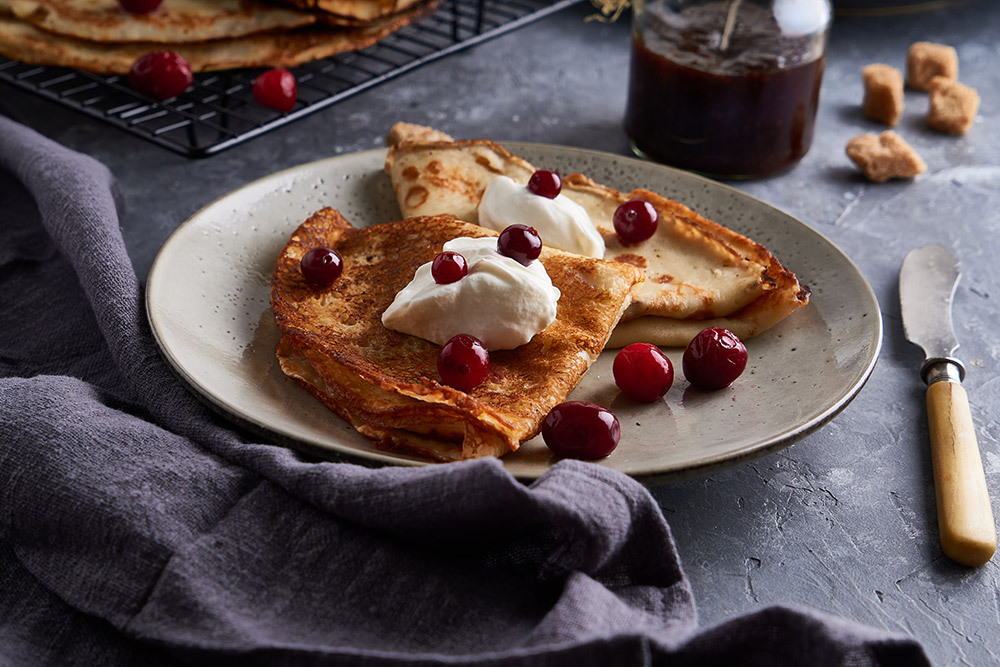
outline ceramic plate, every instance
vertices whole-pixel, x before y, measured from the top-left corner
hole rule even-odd
[[[622,423],[622,439],[615,453],[597,463],[645,480],[698,472],[760,455],[789,444],[828,421],[856,395],[872,371],[880,348],[882,323],[876,297],[857,267],[834,245],[803,222],[737,190],[691,174],[630,158],[580,149],[534,144],[507,143],[506,147],[539,166],[579,172],[624,191],[642,187],[662,193],[764,244],[813,291],[811,303],[769,331],[748,341],[749,361],[744,375],[729,389],[708,393],[692,389],[679,373],[682,350],[667,350],[678,372],[674,385],[661,402],[640,405],[619,394],[612,377],[613,354],[604,352],[569,398],[593,401],[611,409]],[[282,171],[229,193],[192,216],[167,240],[152,266],[147,287],[147,309],[154,336],[171,367],[202,399],[234,421],[276,441],[338,459],[375,464],[420,465],[426,463],[410,456],[381,452],[279,371],[274,352],[279,335],[269,307],[269,281],[278,253],[294,229],[315,210],[332,205],[358,226],[399,219],[389,177],[382,171],[384,149],[331,158]],[[502,461],[520,479],[535,479],[554,462],[539,436]]]

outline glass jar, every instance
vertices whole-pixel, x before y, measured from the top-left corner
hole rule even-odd
[[[792,167],[807,153],[812,141],[831,15],[829,0],[635,0],[633,7],[632,53],[628,101],[624,124],[636,155],[719,178],[750,178],[766,176]]]

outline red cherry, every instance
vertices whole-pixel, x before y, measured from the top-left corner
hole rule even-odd
[[[499,235],[497,245],[498,253],[511,258],[526,266],[539,257],[542,246],[542,242],[538,233],[534,228],[521,224],[513,224],[504,229]]]
[[[633,244],[641,242],[651,237],[657,228],[658,214],[655,208],[649,202],[639,199],[632,199],[618,206],[613,216],[613,224],[619,238],[623,244]]]
[[[293,74],[285,68],[276,68],[264,72],[255,79],[253,85],[253,97],[259,104],[276,110],[285,113],[294,108],[297,98],[297,83]]]
[[[468,268],[465,257],[458,253],[449,251],[445,251],[438,254],[432,262],[431,273],[436,283],[441,284],[448,284],[456,282],[468,274]]]
[[[684,374],[688,381],[697,388],[705,390],[721,389],[727,387],[741,375],[745,368],[748,356],[744,345],[735,334],[724,328],[716,327],[702,330],[689,344],[684,353],[682,362]]]
[[[542,433],[545,444],[558,456],[567,458],[596,459],[607,457],[616,447],[620,438],[620,426],[618,420],[610,411],[596,404],[584,401],[569,401],[560,404],[551,409],[543,422]]]
[[[438,356],[437,365],[438,371],[443,383],[461,391],[469,391],[482,383],[489,373],[490,366],[489,353],[480,340],[468,334],[458,334],[445,343]]]
[[[123,10],[132,14],[147,14],[152,12],[158,8],[163,0],[118,0],[118,3]]]
[[[307,252],[300,261],[300,271],[304,279],[309,283],[316,286],[328,286],[337,280],[342,273],[343,267],[342,257],[335,250],[324,247],[317,247]]]
[[[637,401],[652,403],[663,397],[672,385],[674,373],[672,364],[659,348],[653,345],[639,342],[631,344],[620,350],[616,356],[613,365],[613,372],[616,384],[624,394]]]
[[[129,77],[130,83],[136,91],[159,100],[170,98],[182,94],[193,82],[193,73],[187,61],[177,53],[167,50],[146,53],[136,60],[132,65]]]
[[[562,183],[560,175],[554,171],[544,169],[540,169],[535,171],[529,180],[527,186],[528,190],[534,194],[553,199],[559,195],[561,191]]]

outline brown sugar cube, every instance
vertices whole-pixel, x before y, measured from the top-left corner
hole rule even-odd
[[[980,103],[980,98],[976,90],[970,87],[953,80],[941,76],[932,78],[930,83],[929,104],[927,123],[933,129],[951,134],[959,134],[964,133],[971,127]]]
[[[907,82],[910,87],[917,90],[928,90],[930,82],[935,76],[943,76],[949,79],[958,79],[958,58],[956,50],[952,47],[945,45],[926,42],[918,42],[911,45],[908,53],[907,64]]]
[[[846,153],[868,179],[875,182],[883,182],[891,178],[911,178],[925,171],[926,165],[916,152],[896,133],[890,130],[877,135],[869,133],[852,138],[847,144]]]
[[[902,113],[904,104],[903,91],[903,77],[898,69],[884,64],[872,64],[864,67],[862,71],[864,83],[864,94],[863,111],[866,117],[890,126],[896,126]]]

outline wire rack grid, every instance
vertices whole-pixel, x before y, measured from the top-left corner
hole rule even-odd
[[[103,76],[68,68],[31,65],[0,56],[0,80],[94,117],[188,157],[207,157],[276,129],[425,64],[493,38],[582,1],[571,0],[443,0],[434,12],[390,35],[371,47],[304,64],[293,69],[298,85],[298,99],[294,110],[283,114],[256,103],[252,94],[253,79],[263,70],[234,70],[196,74],[193,86],[180,96],[160,102],[133,91],[126,76]]]

